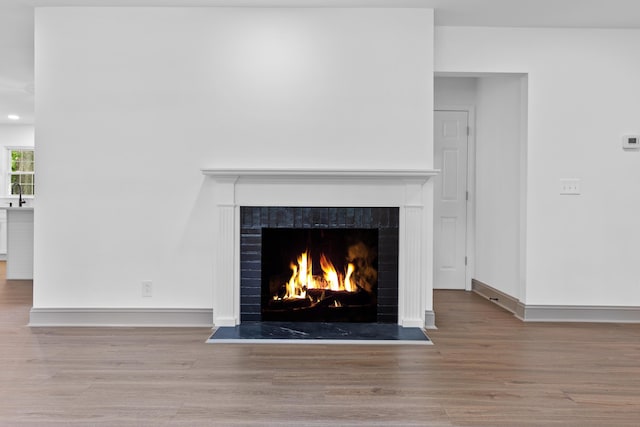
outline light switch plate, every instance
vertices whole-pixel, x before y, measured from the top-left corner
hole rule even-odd
[[[580,183],[580,179],[574,178],[569,179],[560,179],[560,195],[581,195]]]

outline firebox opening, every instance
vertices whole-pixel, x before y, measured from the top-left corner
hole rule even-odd
[[[378,229],[339,229],[262,228],[261,285],[261,315],[263,321],[336,322],[377,322],[378,255]]]

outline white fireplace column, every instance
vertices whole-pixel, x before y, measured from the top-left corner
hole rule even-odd
[[[213,321],[215,326],[234,326],[240,323],[240,225],[239,216],[240,206],[377,207],[398,207],[400,216],[399,231],[398,324],[407,327],[433,326],[434,319],[432,307],[433,275],[432,231],[433,194],[427,183],[428,179],[439,172],[435,170],[305,170],[285,169],[209,168],[201,171],[215,180],[214,192],[215,204],[214,220],[216,225],[216,252],[213,262]]]
[[[405,181],[405,196],[404,205],[400,208],[399,247],[399,286],[398,291],[399,295],[399,324],[408,327],[425,327],[425,320],[424,293],[432,291],[433,286],[426,286],[422,284],[425,280],[423,274],[427,268],[427,254],[423,244],[425,231],[424,222],[425,214],[424,209],[422,182]]]
[[[236,212],[235,195],[235,184],[239,177],[231,175],[217,177],[215,186],[216,208],[214,219],[216,226],[215,256],[213,270],[214,285],[213,290],[213,313],[215,326],[234,326],[239,324],[239,309],[235,309],[236,304],[239,308],[239,258],[236,254],[239,248],[239,223]]]

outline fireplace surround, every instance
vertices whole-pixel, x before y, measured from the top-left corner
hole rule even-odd
[[[241,323],[241,207],[305,207],[309,208],[338,207],[396,207],[398,212],[398,260],[397,323],[406,327],[433,327],[435,322],[432,307],[433,189],[429,178],[437,174],[437,170],[362,170],[310,169],[212,168],[202,169],[204,174],[214,180],[213,190],[214,206],[213,217],[216,243],[213,264],[213,321],[215,326],[234,326]]]
[[[241,321],[308,321],[397,323],[398,307],[398,257],[399,211],[398,207],[258,207],[240,206],[240,289]]]

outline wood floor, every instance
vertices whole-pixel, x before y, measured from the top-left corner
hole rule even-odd
[[[598,324],[525,324],[475,294],[458,291],[439,291],[434,295],[438,330],[428,331],[435,346],[293,345],[204,345],[209,329],[111,328],[27,328],[32,289],[29,281],[0,281],[0,426],[108,426],[349,425],[501,426],[548,425],[603,426],[640,425],[640,325]]]

